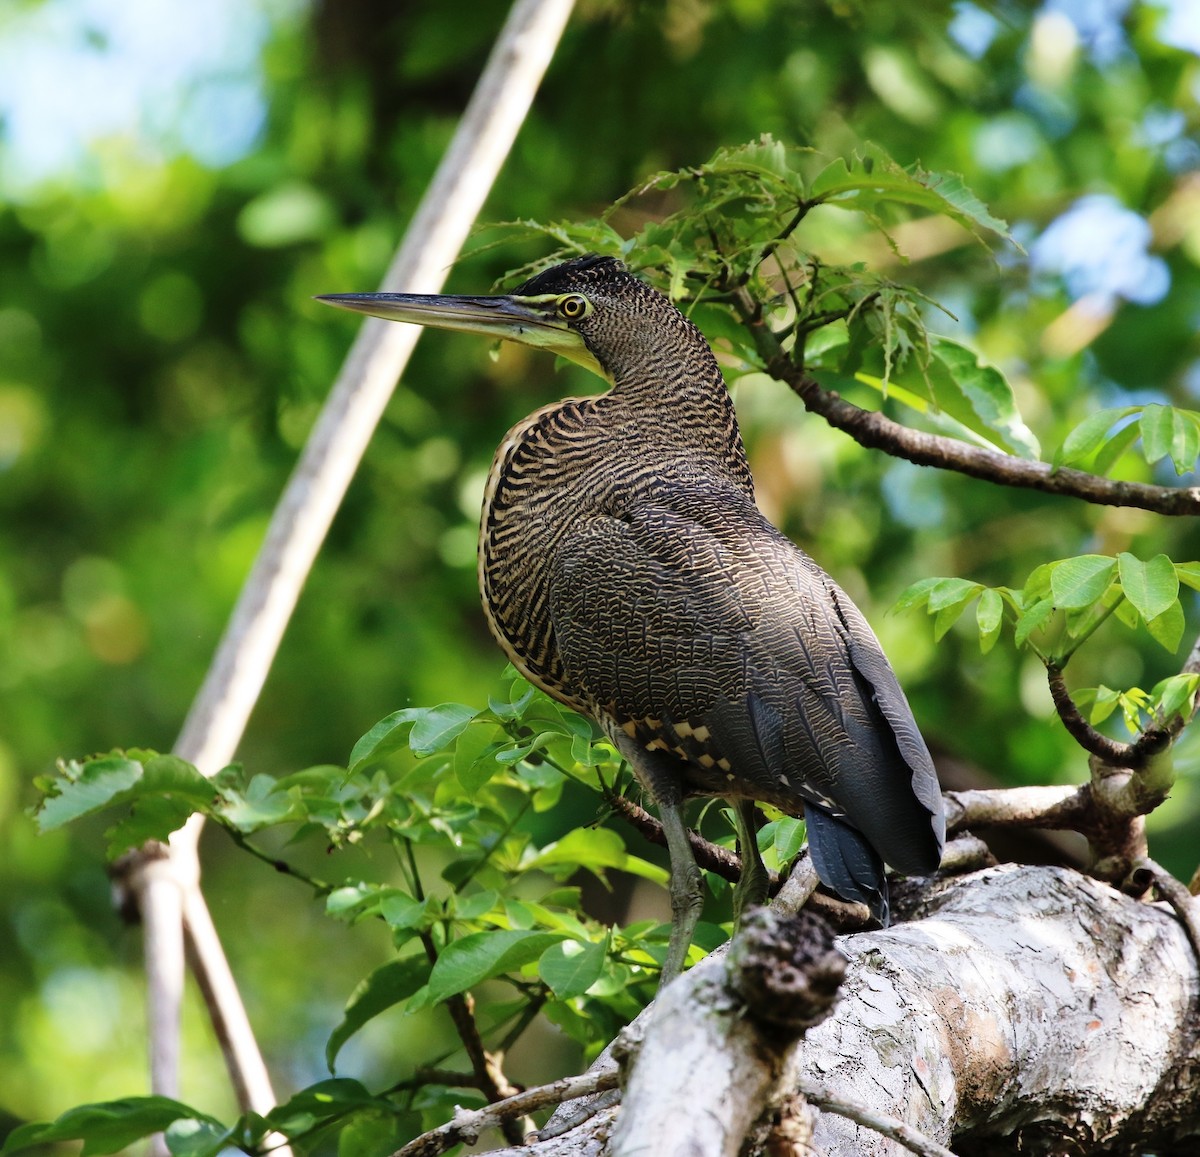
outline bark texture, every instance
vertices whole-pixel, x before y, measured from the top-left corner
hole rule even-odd
[[[1132,899],[1105,885],[1065,869],[1005,865],[935,885],[913,920],[884,931],[845,936],[837,941],[849,963],[833,1014],[782,1054],[754,1028],[753,1018],[730,1013],[728,989],[714,977],[724,962],[706,961],[666,990],[648,1025],[614,1127],[613,1110],[522,1152],[557,1157],[569,1154],[652,1153],[660,1157],[738,1152],[729,1129],[748,1129],[780,1100],[812,1086],[902,1120],[936,1142],[976,1157],[1004,1154],[1113,1155],[1152,1151],[1160,1157],[1200,1153],[1200,976],[1194,952],[1174,911]],[[880,1157],[909,1152],[898,1143],[825,1110],[817,1118],[812,1152],[850,1157]]]

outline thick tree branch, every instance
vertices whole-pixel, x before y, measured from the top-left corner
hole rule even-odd
[[[1084,1152],[1100,1157],[1150,1150],[1174,1157],[1196,1152],[1200,1134],[1200,1040],[1192,1030],[1200,977],[1195,955],[1179,920],[1161,905],[1142,903],[1067,869],[1003,866],[936,884],[924,903],[921,919],[881,931],[839,938],[849,969],[833,1014],[787,1052],[779,1085],[799,1093],[818,1081],[840,1105],[816,1118],[813,1149],[838,1157],[895,1157],[906,1150],[895,1140],[835,1114],[856,1102],[902,1122],[936,1144],[983,1157],[1022,1152]],[[721,1100],[753,1101],[763,1093],[734,1082],[704,1098],[653,1099],[675,1070],[688,1065],[676,1056],[666,1066],[637,1062],[624,1098],[650,1097],[663,1137],[684,1137]],[[615,1120],[611,1107],[565,1133],[520,1151],[547,1157],[615,1152],[606,1142]],[[711,1023],[712,1007],[682,999],[678,1016]],[[649,1019],[648,1037],[669,995],[710,964],[707,960],[667,989]],[[679,1151],[671,1144],[641,1151],[669,1154]]]
[[[458,1143],[474,1144],[486,1129],[499,1127],[503,1122],[514,1121],[532,1112],[576,1098],[606,1091],[617,1086],[618,1078],[615,1069],[589,1072],[526,1090],[478,1110],[457,1110],[451,1121],[414,1139],[395,1153],[392,1157],[436,1157]]]

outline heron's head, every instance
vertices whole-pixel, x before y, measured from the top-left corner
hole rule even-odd
[[[335,306],[383,318],[511,340],[555,353],[583,365],[612,383],[631,367],[643,369],[655,359],[655,350],[669,334],[685,332],[694,338],[700,335],[662,295],[628,272],[618,259],[587,254],[561,263],[538,274],[507,295],[472,296],[395,294],[391,293],[322,295],[317,299]]]

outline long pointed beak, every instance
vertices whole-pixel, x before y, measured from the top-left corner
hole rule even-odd
[[[604,377],[608,377],[579,334],[555,313],[556,297],[496,295],[475,296],[374,293],[318,295],[316,299],[332,306],[381,318],[514,341],[566,357]]]

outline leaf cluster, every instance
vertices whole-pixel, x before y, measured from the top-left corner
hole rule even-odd
[[[325,1057],[332,1073],[343,1046],[370,1021],[388,1011],[409,1015],[450,1004],[488,983],[503,982],[479,1031],[488,1048],[509,1050],[540,1013],[591,1055],[650,1001],[665,952],[669,928],[654,919],[608,928],[581,911],[580,872],[606,883],[614,871],[665,884],[666,870],[628,851],[619,832],[596,823],[546,838],[536,817],[561,803],[565,791],[582,788],[602,819],[607,797],[631,781],[630,770],[590,722],[549,700],[510,670],[503,690],[483,710],[455,703],[396,711],[356,742],[345,768],[326,764],[275,778],[231,765],[209,780],[180,758],[136,748],[60,764],[57,775],[44,779],[36,819],[43,832],[98,812],[117,816],[107,835],[114,858],[150,840],[164,840],[195,813],[220,826],[243,850],[309,886],[331,917],[350,925],[380,920],[389,930],[395,954],[359,981],[328,1040]],[[89,1152],[110,1152],[144,1131],[166,1130],[173,1153],[205,1157],[232,1143],[253,1150],[271,1132],[309,1143],[323,1130],[353,1120],[441,1119],[463,1091],[419,1076],[375,1098],[354,1082],[336,1080],[312,1087],[265,1119],[247,1115],[229,1129],[162,1098],[140,1098],[77,1110],[55,1123],[15,1133],[8,1151],[67,1136],[86,1136]],[[332,852],[358,846],[395,865],[379,879],[350,874],[324,880],[264,849],[264,838],[279,829],[287,834],[287,850],[315,840]],[[803,822],[781,815],[758,834],[772,867],[795,856],[803,842]],[[728,934],[716,925],[701,925],[694,951],[708,951]],[[427,1067],[445,1064],[445,1056],[425,1058]]]
[[[933,619],[934,636],[940,640],[974,603],[980,648],[985,654],[993,648],[1006,623],[1012,627],[1014,645],[1031,650],[1048,666],[1060,670],[1111,616],[1130,630],[1143,630],[1171,654],[1180,647],[1186,619],[1180,598],[1181,585],[1200,590],[1200,563],[1174,563],[1163,553],[1143,561],[1127,551],[1114,557],[1090,554],[1048,562],[1034,569],[1022,588],[992,587],[959,577],[931,577],[920,580],[903,591],[893,608],[899,611],[924,609]],[[1119,692],[1104,687],[1080,691],[1080,702],[1093,703],[1092,723],[1102,723],[1120,704],[1130,731],[1139,734],[1149,726],[1163,726],[1174,717],[1190,718],[1195,705],[1198,676],[1184,672],[1161,681],[1148,691],[1134,688]]]

